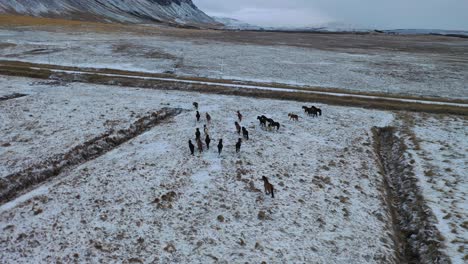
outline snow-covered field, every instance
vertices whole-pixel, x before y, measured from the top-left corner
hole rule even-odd
[[[468,173],[468,120],[462,117],[427,115],[411,115],[410,134],[406,144],[411,147],[409,152],[414,162],[415,172],[419,179],[425,199],[437,218],[438,222],[437,227],[445,238],[446,249],[447,255],[452,258],[453,263],[465,263],[468,255],[468,249],[466,245],[468,241],[468,200]]]
[[[265,44],[258,44],[251,42],[242,43],[238,39],[231,41],[221,39],[229,39],[231,33],[225,33],[225,38],[214,35],[208,37],[164,35],[153,34],[111,33],[107,34],[54,29],[55,32],[24,28],[18,29],[10,29],[2,28],[0,32],[0,59],[15,60],[61,65],[119,69],[146,72],[173,72],[179,75],[256,81],[263,82],[274,82],[347,89],[356,91],[379,92],[464,99],[468,99],[468,71],[468,58],[464,52],[468,49],[468,40],[459,40],[434,43],[437,47],[422,43],[420,48],[413,48],[414,43],[407,40],[400,40],[403,44],[408,42],[408,51],[394,49],[388,44],[382,41],[382,48],[337,48],[332,44],[319,48],[306,47],[315,39],[298,39],[294,45],[278,40]],[[388,36],[388,42],[399,41]]]
[[[111,129],[117,130],[126,127],[140,117],[161,108],[161,105],[145,99],[145,92],[137,93],[131,98],[123,95],[115,100],[108,100],[113,93],[108,91],[96,89],[92,86],[62,85],[55,85],[51,82],[31,79],[22,79],[0,76],[0,82],[2,87],[1,94],[12,94],[18,92],[29,95],[19,99],[1,102],[0,115],[0,128],[1,132],[0,143],[0,177],[4,177],[37,163],[43,158],[50,157],[67,151],[75,146]],[[72,89],[74,94],[69,94]]]
[[[1,77],[0,83],[7,91],[25,93],[29,96],[0,102],[1,167],[2,175],[62,152],[96,134],[112,128],[127,125],[139,114],[145,114],[164,107],[175,107],[189,110],[101,156],[47,182],[32,192],[0,207],[0,258],[3,263],[95,262],[114,263],[212,263],[246,263],[391,263],[394,255],[389,228],[390,221],[382,197],[382,181],[373,153],[371,127],[389,125],[394,115],[387,112],[323,105],[324,115],[315,119],[302,115],[302,103],[216,95],[92,85],[79,83],[48,85],[41,84],[32,79]],[[192,101],[199,101],[202,114],[209,112],[214,119],[208,130],[213,140],[210,150],[194,156],[189,155],[187,140],[194,137],[195,127],[203,128],[204,120],[196,124]],[[250,140],[244,142],[240,153],[236,155],[234,145],[238,138],[234,125],[236,109],[245,114],[242,123],[250,132]],[[265,131],[258,126],[256,115],[267,114],[282,124],[280,131]],[[262,175],[268,177],[276,190],[274,199],[263,193]],[[224,138],[224,151],[219,157],[215,150],[218,138]],[[299,122],[289,121],[287,114],[291,112],[298,113],[302,117]]]

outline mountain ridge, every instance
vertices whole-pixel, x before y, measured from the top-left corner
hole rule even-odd
[[[55,18],[62,18],[74,20],[128,23],[142,24],[147,23],[164,23],[181,25],[200,26],[210,26],[219,24],[216,21],[195,6],[191,0],[135,0],[131,1],[127,0],[0,0],[0,14],[24,15],[36,17]]]

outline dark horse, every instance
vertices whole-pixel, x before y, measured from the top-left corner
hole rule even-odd
[[[241,132],[241,127],[237,121],[235,123],[237,133],[240,134]]]
[[[270,184],[267,178],[268,177],[263,176],[262,179],[264,182],[265,195],[266,194],[271,194],[272,198],[274,198],[274,188],[272,184]]]
[[[200,153],[204,152],[203,151],[203,146],[202,142],[200,138],[199,138],[195,141],[197,141],[197,146]]]
[[[314,106],[310,107],[304,106],[302,107],[307,114],[313,116],[313,117],[317,117],[322,115],[322,110],[318,108],[317,108]]]
[[[189,148],[192,156],[193,155],[194,155],[195,146],[193,144],[191,140],[189,140],[188,142],[189,144]]]
[[[280,124],[279,122],[271,121],[273,122],[269,122],[269,128],[276,127],[276,130],[279,130],[280,128]]]
[[[242,127],[242,129],[243,137],[247,140],[249,140],[249,134],[248,130],[244,127]]]
[[[262,127],[266,127],[266,123],[267,119],[266,116],[262,115],[263,116],[257,116],[258,121],[259,120],[261,128]]]
[[[198,102],[193,102],[193,105],[196,110],[198,110],[199,105]]]
[[[322,110],[321,109],[314,106],[310,107],[315,110],[316,114],[317,112],[319,116],[322,116]]]
[[[237,115],[240,123],[242,121],[242,117],[243,117],[241,113],[239,112],[241,111],[237,111]]]
[[[209,147],[211,140],[208,134],[207,133],[205,140],[206,145],[208,150],[209,150]]]
[[[242,141],[242,140],[243,139],[239,138],[237,143],[236,144],[236,153],[240,152]]]
[[[218,146],[218,154],[220,155],[222,151],[223,147],[223,139],[220,139],[217,148]]]

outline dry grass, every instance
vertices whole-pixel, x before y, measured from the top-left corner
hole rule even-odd
[[[103,76],[95,73],[106,73],[132,75],[124,71],[110,70],[100,70],[92,71],[88,68],[89,74],[84,74],[78,77],[71,74],[59,73],[54,74],[65,80],[76,81],[99,84],[114,85],[166,90],[180,90],[194,92],[209,93],[240,96],[307,102],[317,102],[335,105],[360,107],[373,109],[390,110],[395,111],[400,110],[418,112],[422,112],[468,116],[468,108],[463,107],[429,104],[401,102],[388,100],[383,97],[378,99],[374,99],[354,97],[350,94],[349,96],[337,96],[325,94],[314,94],[302,92],[292,92],[282,91],[239,88],[226,87],[217,85],[193,84],[171,81],[151,80],[128,77]],[[74,70],[87,71],[82,69],[73,67],[61,67],[19,62],[1,62],[0,74],[27,77],[47,79],[51,77],[53,72],[47,69],[47,67],[64,70]],[[172,77],[171,75],[165,74],[159,74],[158,77]],[[151,74],[142,74],[138,76],[155,76]],[[43,69],[38,70],[32,69],[29,67],[38,67]]]
[[[416,100],[432,102],[430,101],[468,104],[468,100],[441,98],[424,97],[389,94],[385,93],[352,91],[336,88],[327,88],[312,86],[295,86],[286,84],[274,83],[262,83],[246,81],[219,79],[201,77],[183,76],[177,76],[172,74],[160,73],[154,73],[136,72],[113,69],[98,69],[62,66],[14,61],[0,61],[0,65],[6,66],[23,67],[32,67],[49,69],[74,70],[93,73],[99,73],[125,75],[139,77],[171,78],[179,80],[192,81],[198,81],[212,83],[217,83],[239,85],[245,85],[260,86],[275,89],[290,89],[300,91],[327,92],[332,93],[340,93],[352,97],[353,95],[364,96],[373,96],[385,98],[390,98]],[[155,56],[159,58],[176,59],[173,55],[156,50],[148,53],[147,56]],[[114,46],[114,52],[126,52],[130,49],[135,48],[132,44],[123,44]],[[360,98],[367,101],[371,99]],[[380,99],[372,99],[373,102]],[[359,99],[354,96],[353,99]],[[322,96],[320,95],[312,95],[315,96]]]
[[[16,44],[12,43],[0,43],[0,49],[9,48],[9,47],[13,47],[17,46]]]
[[[168,34],[172,32],[176,35],[182,36],[188,34],[192,34],[198,31],[197,29],[185,28],[176,28],[161,24],[156,24],[153,26],[149,26],[134,24],[127,24],[115,22],[113,23],[109,23],[101,21],[97,21],[98,18],[92,16],[88,21],[57,18],[47,18],[26,16],[5,14],[0,14],[0,27],[5,27],[9,28],[14,27],[30,27],[41,28],[41,30],[46,30],[55,31],[59,30],[72,31],[106,33],[118,33],[122,32],[131,33],[138,35],[150,35],[163,33]],[[205,30],[208,32],[212,32],[212,30]]]
[[[175,60],[179,58],[169,53],[167,53],[159,49],[153,47],[147,46],[143,46],[134,44],[126,43],[121,43],[123,44],[119,44],[113,45],[112,51],[115,53],[120,53],[135,56],[147,58],[162,59],[166,59]],[[138,51],[135,55],[135,50]]]
[[[151,26],[128,24],[77,21],[71,20],[29,17],[25,16],[0,15],[0,26],[11,27],[15,26],[22,27],[41,27],[41,30],[58,31],[56,30],[91,31],[105,33],[126,32],[138,35],[155,35],[163,34],[164,36],[197,40],[217,41],[221,42],[258,45],[285,45],[289,46],[352,53],[375,53],[379,53],[385,50],[406,52],[423,54],[436,53],[449,56],[451,60],[455,58],[461,62],[466,63],[466,49],[458,47],[452,49],[446,42],[457,44],[467,40],[444,36],[418,35],[393,35],[369,33],[361,33],[289,32],[230,31],[203,29],[172,27],[160,24],[155,24]],[[83,14],[75,15],[70,19],[84,17],[92,21],[103,19],[99,17],[87,17]]]
[[[108,29],[114,27],[119,27],[119,25],[109,24],[111,23],[105,23],[84,21],[70,20],[54,18],[55,19],[49,18],[43,18],[27,16],[12,15],[4,14],[0,14],[0,26],[53,26],[76,27],[91,26],[97,29],[104,29],[104,28]]]

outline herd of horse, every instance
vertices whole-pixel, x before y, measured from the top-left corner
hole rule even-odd
[[[235,145],[236,154],[240,152],[242,144],[242,140],[249,140],[249,133],[247,129],[239,124],[242,122],[243,116],[240,111],[236,111],[238,121],[237,119],[234,124],[238,135],[242,134],[242,139],[240,136]],[[280,123],[264,115],[257,116],[257,119],[260,123],[260,127],[264,129],[278,131],[282,127]],[[209,150],[211,139],[207,125],[211,125],[211,117],[208,112],[205,115],[207,124],[204,124],[203,133],[204,131],[206,149]],[[301,107],[308,116],[317,117],[322,115],[322,110],[314,106],[310,107],[306,106]],[[195,136],[195,140],[197,149],[201,154],[203,151],[203,144],[200,129],[196,127]],[[263,176],[265,194],[270,195],[274,199],[274,186],[269,182],[267,177]],[[200,122],[201,116],[198,110],[199,106],[198,102],[193,102],[193,105],[196,111],[195,115],[197,123]],[[218,155],[221,155],[224,146],[223,143],[223,139],[219,139],[217,147],[218,151]],[[188,142],[191,155],[195,155],[195,146],[190,138]],[[293,113],[289,113],[288,116],[290,120],[299,121],[299,116]]]

